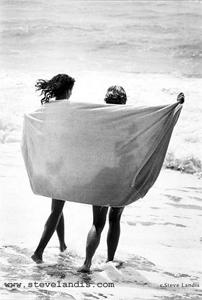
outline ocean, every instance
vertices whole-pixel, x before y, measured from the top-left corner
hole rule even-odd
[[[198,284],[200,275],[198,269],[200,255],[198,241],[200,234],[201,187],[199,181],[196,185],[189,180],[185,188],[183,184],[189,173],[201,178],[202,170],[202,124],[201,120],[202,106],[202,2],[193,0],[171,1],[107,1],[78,1],[60,0],[54,1],[30,0],[0,0],[0,169],[1,189],[0,193],[2,197],[0,213],[3,231],[0,236],[1,268],[2,286],[0,286],[1,299],[35,299],[39,300],[88,299],[181,299],[199,299],[201,295],[195,288],[166,290],[159,287],[159,283],[181,284]],[[80,210],[72,204],[67,204],[67,213],[68,257],[61,259],[56,251],[57,240],[53,239],[46,253],[45,260],[51,263],[40,268],[31,263],[30,258],[39,238],[50,207],[50,201],[32,195],[22,159],[20,147],[24,114],[40,107],[40,98],[35,91],[35,85],[37,78],[48,79],[59,73],[66,73],[76,79],[71,101],[102,102],[107,89],[111,85],[122,85],[126,91],[129,105],[156,105],[175,102],[180,91],[185,94],[185,103],[173,133],[163,167],[175,170],[169,177],[182,187],[171,186],[164,189],[160,183],[149,197],[126,209],[122,221],[123,239],[119,249],[118,259],[126,262],[121,270],[111,266],[100,266],[106,254],[105,241],[101,244],[95,262],[92,275],[78,275],[75,268],[81,265],[83,261],[86,236],[91,224],[91,209],[87,206]],[[56,281],[91,284],[93,289],[85,290],[81,287],[75,290],[61,288],[58,282],[56,287],[50,285],[38,287],[34,286],[34,282],[56,283]],[[93,288],[99,282],[115,282],[119,296],[113,297],[114,289]],[[126,298],[125,286],[129,295],[132,287],[132,298]],[[4,284],[21,283],[21,286],[9,285]],[[78,227],[82,234],[77,235]],[[87,221],[82,220],[84,214]]]
[[[68,1],[62,0],[50,3],[38,0],[32,1],[1,0],[1,10],[0,37],[1,41],[0,56],[0,77],[1,81],[0,96],[0,138],[1,148],[10,150],[15,142],[18,146],[21,138],[22,117],[25,112],[37,108],[40,104],[40,100],[35,91],[34,85],[38,78],[48,79],[59,73],[67,73],[74,77],[76,81],[72,100],[102,102],[107,89],[111,84],[121,84],[127,92],[129,104],[139,105],[153,105],[161,103],[174,103],[179,92],[184,92],[186,99],[183,112],[174,132],[165,162],[168,167],[192,173],[200,173],[202,157],[201,115],[202,103],[201,97],[202,59],[202,1]]]

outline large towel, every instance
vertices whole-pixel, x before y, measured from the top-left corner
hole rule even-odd
[[[25,115],[24,119],[22,143],[22,153],[32,189],[35,194],[62,200],[104,206],[125,206],[145,196],[156,180],[161,169],[166,153],[173,129],[178,119],[182,106],[178,103],[167,105],[137,108],[129,105],[105,105],[85,103],[77,103],[69,101],[54,101],[46,104],[34,112]]]

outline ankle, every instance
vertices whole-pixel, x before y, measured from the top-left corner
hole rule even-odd
[[[36,262],[37,263],[43,263],[42,253],[33,252],[35,253],[31,256],[32,260]]]
[[[66,244],[62,244],[61,246],[60,244],[60,251],[63,252],[67,249],[67,248]]]

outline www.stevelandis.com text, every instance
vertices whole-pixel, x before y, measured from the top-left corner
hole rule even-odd
[[[96,283],[96,284],[88,282],[80,281],[74,282],[63,282],[59,281],[53,282],[44,282],[32,281],[34,282],[29,282],[25,284],[21,282],[5,282],[4,285],[7,288],[12,288],[10,289],[19,288],[49,288],[47,287],[56,288],[89,288],[93,286],[95,286],[99,288],[108,288],[115,287],[114,283],[108,282]]]

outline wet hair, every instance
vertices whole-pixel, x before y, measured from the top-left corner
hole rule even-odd
[[[109,87],[105,96],[104,101],[108,104],[126,104],[127,98],[127,96],[125,90],[120,86],[117,85]]]
[[[55,97],[59,97],[66,91],[68,91],[72,89],[74,85],[75,79],[65,74],[58,74],[51,79],[49,80],[45,80],[41,79],[37,80],[35,87],[36,87],[36,91],[40,91],[42,93],[39,95],[43,95],[44,96],[41,100],[42,105],[43,104],[49,102],[50,99]]]

